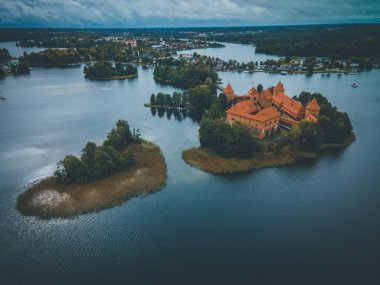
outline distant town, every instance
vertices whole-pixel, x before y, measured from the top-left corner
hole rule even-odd
[[[320,27],[320,35],[310,39],[305,36],[296,29],[283,31],[267,29],[246,30],[237,32],[233,30],[220,31],[176,30],[161,30],[111,31],[107,32],[94,30],[66,31],[59,31],[51,30],[48,34],[37,30],[27,31],[20,31],[17,36],[6,30],[0,31],[0,40],[5,41],[15,40],[15,45],[23,48],[32,47],[44,49],[38,52],[24,53],[20,58],[12,57],[6,49],[0,49],[0,76],[28,73],[29,67],[67,67],[97,61],[123,62],[141,65],[145,67],[160,65],[170,65],[174,66],[198,64],[206,64],[216,71],[263,72],[287,74],[338,73],[352,74],[365,70],[380,67],[380,56],[377,48],[379,44],[376,30],[371,26],[343,26],[334,27]],[[225,48],[224,42],[249,44],[259,52],[276,55],[275,59],[256,60],[252,49],[252,60],[245,62],[240,62],[232,57],[228,61],[218,58],[205,56],[189,50],[213,48]],[[355,41],[349,41],[345,34],[356,28]],[[284,44],[279,46],[276,38],[284,38]],[[337,38],[333,43],[327,36]],[[350,44],[344,45],[348,40]]]

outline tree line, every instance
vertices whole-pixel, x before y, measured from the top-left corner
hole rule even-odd
[[[64,159],[60,161],[54,175],[58,183],[65,184],[73,184],[86,183],[95,180],[104,178],[128,169],[134,164],[133,154],[125,150],[127,147],[132,144],[141,142],[139,130],[134,130],[131,133],[128,123],[123,120],[118,120],[115,127],[108,134],[106,139],[101,146],[97,146],[94,142],[88,142],[82,150],[79,158],[72,155],[67,155]]]
[[[79,52],[75,50],[65,49],[49,49],[39,52],[25,53],[20,59],[29,63],[33,67],[66,67],[72,65],[79,64],[81,56]]]
[[[249,158],[253,157],[254,154],[260,150],[260,145],[257,140],[251,135],[251,131],[247,126],[237,123],[230,125],[223,119],[214,119],[205,117],[201,120],[199,132],[199,138],[201,146],[204,148],[210,149],[219,155],[226,157]]]
[[[217,73],[209,66],[203,65],[186,65],[177,67],[173,66],[160,65],[156,65],[153,73],[155,81],[162,83],[171,85],[176,87],[187,88],[193,87],[197,85],[203,84],[206,82],[210,83],[214,83],[217,81],[218,77]]]
[[[136,75],[137,77],[138,72],[137,67],[131,64],[126,64],[119,62],[113,63],[105,61],[95,62],[93,65],[83,67],[85,76],[91,79],[109,79],[113,77],[119,76],[123,76]]]
[[[210,36],[208,40],[242,43],[253,43],[256,47],[256,52],[271,54],[275,54],[281,56],[322,56],[349,57],[353,56],[360,57],[380,57],[380,32],[379,25],[368,24],[366,25],[340,25],[318,26],[276,27],[260,28],[261,32],[221,33]]]

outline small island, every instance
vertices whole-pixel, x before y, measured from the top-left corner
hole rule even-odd
[[[106,61],[102,61],[94,63],[93,65],[83,67],[84,71],[85,77],[94,80],[106,80],[121,79],[125,79],[134,78],[138,76],[138,70],[134,65],[130,64],[124,64],[120,62],[113,63]]]
[[[348,114],[337,110],[325,97],[318,93],[303,92],[298,96],[291,98],[285,94],[285,89],[280,81],[276,86],[264,90],[260,83],[257,88],[251,88],[247,95],[239,96],[235,94],[230,84],[223,90],[229,106],[224,114],[220,113],[221,104],[217,104],[219,112],[215,112],[215,105],[206,111],[200,123],[199,136],[201,147],[188,149],[183,152],[183,159],[190,165],[213,174],[222,174],[242,172],[257,169],[295,164],[297,162],[316,158],[324,150],[346,147],[356,139]]]
[[[138,129],[131,132],[127,121],[119,120],[116,125],[111,131],[101,147],[89,141],[82,151],[80,159],[70,154],[58,163],[58,167],[54,175],[34,184],[17,198],[16,208],[24,215],[35,216],[42,218],[67,217],[102,210],[119,204],[126,201],[132,197],[152,193],[162,188],[166,183],[166,164],[159,147],[153,143],[141,139]]]

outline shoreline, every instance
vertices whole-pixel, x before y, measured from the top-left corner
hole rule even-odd
[[[240,173],[261,169],[285,166],[294,165],[300,162],[314,159],[318,157],[320,153],[308,152],[297,149],[291,146],[285,146],[281,152],[281,153],[270,152],[266,153],[257,153],[254,158],[243,159],[237,158],[225,158],[216,154],[209,150],[199,147],[195,147],[182,151],[182,159],[189,165],[209,173],[218,175]],[[345,148],[355,141],[355,134],[353,133],[343,144],[326,144],[322,146],[321,151],[322,153],[329,150]]]
[[[117,80],[128,79],[137,78],[138,76],[138,74],[130,74],[132,75],[127,75],[115,76],[108,78],[95,78],[84,76],[87,78],[94,81],[100,81]]]
[[[17,197],[16,207],[19,212],[24,215],[47,219],[54,218],[66,218],[82,214],[93,212],[97,212],[123,203],[129,200],[130,198],[153,193],[160,190],[166,185],[167,173],[165,160],[158,145],[144,140],[142,143],[130,145],[127,150],[133,153],[136,163],[128,170],[103,179],[90,182],[91,183],[66,185],[56,183],[54,177],[48,177],[30,187]]]

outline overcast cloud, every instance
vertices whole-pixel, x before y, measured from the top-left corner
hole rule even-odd
[[[41,26],[64,27],[136,27],[169,26],[248,25],[302,24],[321,23],[375,22],[380,23],[380,0],[359,1],[345,0],[322,0],[318,1],[308,0],[279,0],[275,1],[265,0],[146,0],[111,0],[105,1],[91,0],[0,0],[0,26],[4,27],[11,26]]]

